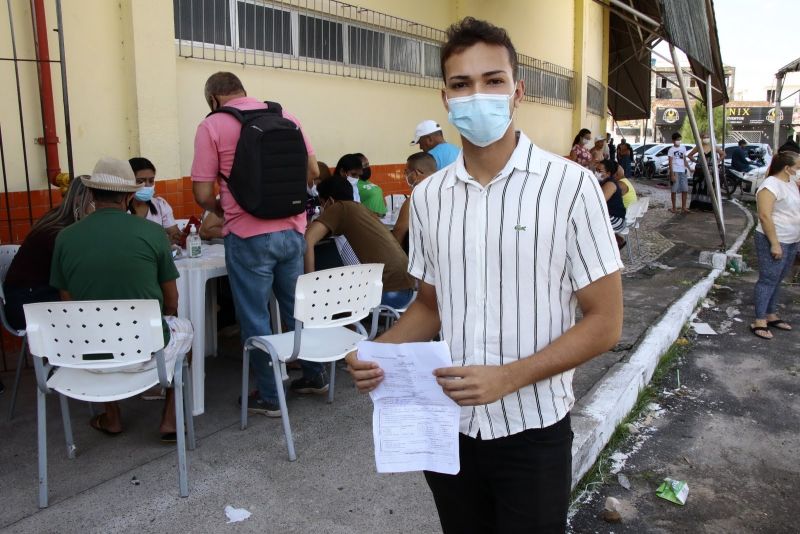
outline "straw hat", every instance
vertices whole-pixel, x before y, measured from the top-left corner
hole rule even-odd
[[[82,177],[83,184],[89,188],[117,192],[134,192],[143,187],[143,184],[137,184],[135,176],[129,163],[125,161],[109,157],[102,157],[96,164],[90,177]]]

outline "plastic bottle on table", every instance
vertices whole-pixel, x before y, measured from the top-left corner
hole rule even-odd
[[[196,226],[193,223],[190,227],[190,232],[186,242],[187,253],[190,258],[196,258],[201,256],[202,252],[202,244],[201,239],[197,232]]]

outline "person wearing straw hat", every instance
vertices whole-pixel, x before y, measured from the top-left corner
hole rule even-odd
[[[145,219],[129,215],[126,210],[134,195],[143,185],[138,184],[130,164],[126,161],[105,157],[97,162],[91,175],[82,179],[84,185],[89,189],[95,205],[95,212],[61,231],[56,240],[51,269],[50,285],[59,290],[61,300],[155,299],[159,301],[163,313],[164,353],[167,366],[173,365],[177,355],[189,352],[193,334],[192,325],[188,320],[177,318],[178,294],[176,280],[179,276],[172,257],[170,244],[161,226]],[[109,435],[116,435],[122,432],[121,414],[118,403],[105,403],[105,412],[92,418],[89,424],[95,429]],[[163,442],[175,442],[175,409],[172,388],[167,393],[159,431]],[[118,369],[114,372],[132,372],[155,367],[155,358],[146,362]]]
[[[410,144],[413,145],[419,145],[420,149],[434,157],[438,171],[455,161],[460,151],[458,147],[449,143],[445,142],[441,127],[436,121],[430,120],[426,120],[419,123],[416,128],[414,138]]]

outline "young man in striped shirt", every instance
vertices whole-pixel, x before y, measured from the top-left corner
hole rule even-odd
[[[397,324],[378,340],[390,343],[428,341],[438,334],[449,344],[454,366],[436,370],[437,380],[447,395],[462,406],[460,431],[460,474],[425,473],[445,532],[564,532],[571,484],[571,431],[569,413],[573,404],[572,377],[574,368],[614,346],[620,334],[622,321],[621,263],[603,196],[593,175],[574,163],[539,148],[513,126],[512,116],[525,94],[524,82],[517,77],[517,55],[505,30],[468,17],[450,28],[441,58],[445,87],[441,95],[451,123],[461,132],[463,149],[455,164],[436,173],[413,190],[411,209],[409,272],[420,280],[419,296]],[[374,389],[384,377],[376,363],[360,361],[354,352],[346,357],[357,386],[362,393]],[[575,322],[576,303],[582,310],[582,320]]]

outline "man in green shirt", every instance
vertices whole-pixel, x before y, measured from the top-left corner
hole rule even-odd
[[[50,285],[59,290],[62,300],[157,299],[164,315],[164,356],[168,367],[174,364],[178,354],[187,353],[191,347],[192,327],[188,320],[176,318],[178,295],[176,281],[179,275],[172,258],[171,248],[163,229],[158,225],[145,219],[129,215],[125,210],[139,186],[128,162],[109,158],[102,158],[98,162],[91,176],[83,179],[84,185],[89,188],[95,205],[94,213],[61,231],[57,237],[52,263]],[[108,434],[119,434],[122,429],[118,402],[105,403],[106,412],[94,417],[90,422],[91,427]],[[163,441],[175,441],[175,415],[172,389],[167,392],[166,403],[160,427]],[[155,368],[155,358],[147,362],[123,368],[116,372],[129,372]]]

